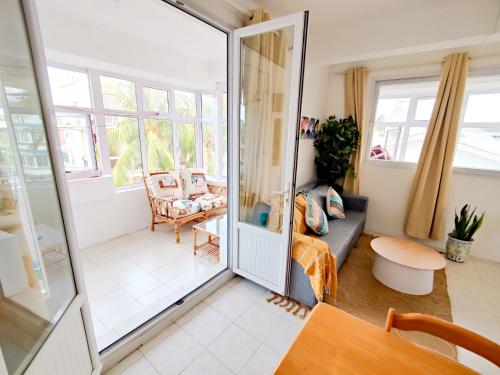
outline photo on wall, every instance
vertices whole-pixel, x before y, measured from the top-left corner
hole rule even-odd
[[[302,116],[301,118],[300,125],[300,138],[303,139],[313,139],[315,136],[319,131],[320,127],[320,123],[319,119],[311,117]]]

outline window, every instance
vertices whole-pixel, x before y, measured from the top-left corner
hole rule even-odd
[[[145,119],[145,125],[147,146],[148,168],[149,172],[168,171],[174,171],[174,158],[173,133],[172,122],[169,120],[165,120]]]
[[[112,170],[112,174],[115,186],[118,187],[125,185],[140,183],[143,175],[138,122],[137,118],[129,117],[106,116],[105,118],[110,158]]]
[[[196,97],[194,93],[187,92],[175,90],[175,113],[177,116],[188,117],[196,117]]]
[[[202,126],[203,155],[203,165],[206,173],[210,176],[216,176],[217,172],[216,157],[216,125],[209,123],[203,123]]]
[[[105,76],[101,76],[100,79],[103,103],[105,109],[120,110],[137,111],[137,106],[135,88],[135,83],[130,81]]]
[[[222,176],[226,177],[227,175],[227,149],[228,145],[227,140],[227,123],[224,122],[221,127],[222,129]]]
[[[196,167],[196,153],[195,130],[195,125],[191,123],[183,123],[179,125],[180,163],[181,168],[191,168]]]
[[[500,171],[500,75],[494,76],[468,77],[464,100],[464,115],[455,154],[454,162],[454,166],[467,168]]]
[[[164,113],[169,112],[168,92],[164,90],[146,87],[144,87],[143,91],[144,111],[151,111],[160,113]]]
[[[88,75],[85,73],[56,68],[52,67],[48,67],[48,71],[53,101],[54,105],[74,107],[83,107],[88,108],[92,107]]]
[[[439,83],[433,80],[424,80],[419,82],[397,81],[378,83],[378,97],[372,131],[372,136],[369,150],[371,159],[411,162],[418,162],[427,128],[432,112],[433,106]]]
[[[202,104],[202,118],[209,119],[215,119],[217,114],[217,102],[216,95],[214,94],[204,94],[201,96]]]
[[[89,116],[76,114],[62,114],[58,113],[56,116],[59,135],[59,139],[65,170],[67,173],[89,171],[96,171],[97,169],[94,145],[94,135],[91,128]]]

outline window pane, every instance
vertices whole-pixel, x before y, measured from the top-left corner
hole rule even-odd
[[[224,93],[222,96],[223,103],[222,104],[222,117],[224,121],[227,121],[227,93]]]
[[[138,123],[137,118],[127,117],[107,116],[105,117],[111,164],[114,183],[117,187],[124,185],[132,184],[141,182],[142,174],[142,165],[139,136]]]
[[[147,146],[148,168],[149,172],[168,171],[174,171],[173,141],[173,137],[172,122],[169,120],[163,120],[147,119],[144,120],[145,126]]]
[[[222,126],[222,140],[221,144],[222,150],[222,174],[224,177],[227,176],[227,146],[228,148],[227,139],[227,123],[223,123]]]
[[[103,76],[101,76],[100,79],[104,108],[108,109],[137,111],[137,106],[135,88],[135,83],[125,80]]]
[[[195,130],[195,125],[191,123],[185,123],[179,125],[179,129],[180,157],[180,162],[181,168],[191,168],[196,167],[196,153]]]
[[[148,111],[161,112],[168,112],[169,110],[168,96],[168,92],[164,90],[157,89],[146,87],[144,87],[143,90],[144,110]]]
[[[405,122],[407,119],[407,115],[409,106],[410,98],[392,98],[390,99],[379,99],[377,104],[377,108],[375,122]]]
[[[401,131],[401,127],[393,127],[375,126],[373,130],[371,147],[370,152],[370,159],[385,160],[396,160],[397,153],[398,149],[398,138]]]
[[[196,103],[195,94],[187,92],[175,90],[175,113],[177,116],[192,117],[196,117]]]
[[[203,94],[202,97],[202,117],[205,118],[215,118],[217,113],[217,104],[216,95],[214,94]]]
[[[52,94],[53,105],[81,107],[91,108],[91,100],[88,75],[85,73],[66,70],[52,67],[48,67],[49,80]]]
[[[454,166],[471,168],[484,169],[500,170],[500,128],[462,128],[459,137],[455,154],[454,162]]]
[[[417,102],[415,117],[415,120],[420,121],[429,121],[431,117],[435,100],[434,98],[432,99],[419,99]]]
[[[65,170],[67,172],[96,170],[96,165],[94,151],[94,146],[92,130],[86,116],[72,116],[56,115],[59,135],[59,139]]]
[[[470,95],[467,104],[464,122],[500,122],[500,93],[492,93],[490,94],[478,94]]]
[[[411,127],[409,130],[409,134],[408,138],[404,157],[402,161],[409,162],[413,162],[417,163],[419,159],[421,151],[425,137],[427,129],[426,127]]]
[[[205,171],[208,175],[212,176],[216,176],[216,144],[215,146],[216,129],[215,124],[210,124],[204,123],[202,126],[203,153],[203,163]]]

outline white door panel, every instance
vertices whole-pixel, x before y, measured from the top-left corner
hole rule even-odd
[[[232,156],[237,160],[233,163],[232,196],[232,247],[233,271],[281,294],[285,294],[290,260],[290,245],[299,116],[302,85],[305,31],[307,27],[307,11],[240,28],[234,32],[233,107]]]

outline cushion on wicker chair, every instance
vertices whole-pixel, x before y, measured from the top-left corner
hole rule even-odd
[[[162,198],[183,199],[183,193],[179,176],[175,173],[169,172],[165,172],[161,173],[152,174],[148,179],[148,183],[154,196]]]
[[[208,193],[194,199],[194,203],[199,205],[202,211],[205,211],[220,207],[224,205],[227,201],[226,197],[219,195]]]
[[[176,200],[172,202],[173,216],[174,218],[200,212],[200,204],[192,201],[190,200],[186,200],[180,199],[182,200]]]
[[[193,198],[199,196],[203,194],[209,193],[206,177],[204,171],[199,169],[183,169],[180,173],[182,183],[182,187],[184,194],[184,199]]]

